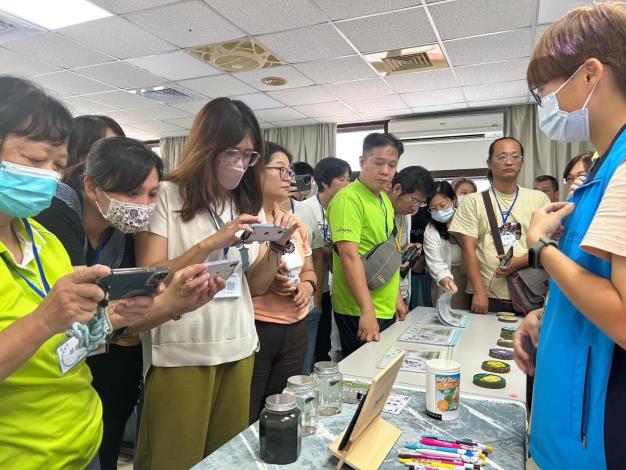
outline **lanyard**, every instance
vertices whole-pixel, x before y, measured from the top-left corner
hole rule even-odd
[[[317,199],[320,206],[322,217],[322,233],[325,244],[326,243],[330,242],[329,229],[328,225],[326,221],[325,212],[325,210],[321,202],[320,198],[318,194],[320,193],[316,194]]]
[[[97,247],[93,261],[91,265],[96,265],[99,261],[103,250],[106,245],[110,240],[113,234],[115,229],[112,227],[108,227],[101,235],[100,240]]]
[[[499,210],[502,218],[502,225],[504,226],[506,223],[518,198],[519,192],[519,185],[517,188],[515,196],[513,202],[506,213],[502,210],[501,206],[497,197],[495,190],[492,185],[492,187],[491,188]]]
[[[402,215],[400,218],[400,227],[396,236],[395,239],[397,249],[400,253],[402,246],[401,248],[402,237],[404,226],[404,221]]]
[[[237,248],[240,254],[243,271],[247,271],[249,264],[248,248],[247,248],[242,244],[238,244]],[[209,214],[215,226],[218,231],[225,225],[222,219],[210,210],[209,209]],[[224,257],[227,257],[230,247],[224,247],[223,250]],[[232,204],[230,208],[231,221],[234,220],[234,216],[232,208]]]
[[[34,258],[36,262],[40,276],[43,288],[42,290],[27,278],[11,263],[7,263],[8,267],[12,270],[38,295],[43,299],[44,299],[51,289],[48,282],[42,265],[39,256],[37,248],[35,243],[32,229],[26,218],[23,218],[22,221],[25,227],[31,241]]]
[[[289,198],[290,200],[291,212],[294,213],[295,213],[295,204],[293,198]]]

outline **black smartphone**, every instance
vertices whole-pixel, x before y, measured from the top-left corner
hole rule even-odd
[[[339,442],[338,450],[340,451],[344,450],[348,443],[357,421],[361,412],[364,403],[367,397],[367,391],[362,396],[361,400],[344,434],[340,443]]]
[[[412,261],[412,259],[416,257],[417,253],[417,247],[415,246],[411,246],[402,253],[401,258],[401,264],[404,264],[408,262]]]
[[[312,182],[312,177],[309,175],[296,175],[293,184],[297,189],[297,191],[303,192],[311,190]]]
[[[513,247],[511,246],[507,253],[505,255],[500,262],[500,267],[507,267],[510,263],[512,259],[513,255]]]
[[[169,274],[170,270],[166,267],[145,267],[142,268],[113,269],[109,275],[96,281],[96,284],[102,288],[108,295],[108,300],[117,300],[139,296],[152,295],[160,284]]]

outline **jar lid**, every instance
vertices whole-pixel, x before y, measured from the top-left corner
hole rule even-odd
[[[321,374],[330,374],[338,372],[339,370],[338,364],[336,362],[328,361],[321,361],[314,364],[314,372]]]
[[[296,408],[297,405],[295,397],[289,394],[275,394],[267,397],[265,401],[265,405],[268,410],[275,411],[289,411]]]
[[[304,390],[306,389],[310,389],[314,388],[314,383],[313,379],[309,376],[305,375],[297,375],[290,377],[287,381],[287,386],[291,388]]]

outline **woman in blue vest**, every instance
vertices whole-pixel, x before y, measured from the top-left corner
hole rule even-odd
[[[600,157],[568,202],[548,205],[534,214],[527,237],[531,260],[542,265],[551,276],[549,296],[542,321],[533,315],[527,317],[516,335],[516,361],[524,371],[533,374],[531,359],[537,345],[537,330],[541,321],[531,424],[530,455],[541,469],[572,468],[624,468],[623,449],[626,442],[626,315],[626,196],[626,55],[626,10],[623,4],[602,3],[574,10],[548,28],[539,41],[531,59],[527,75],[529,86],[539,105],[538,112],[541,129],[551,139],[566,142],[591,140]],[[548,238],[562,226],[563,230],[558,247]]]

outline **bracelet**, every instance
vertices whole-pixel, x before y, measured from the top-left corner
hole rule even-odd
[[[310,284],[312,288],[312,294],[314,297],[317,293],[317,288],[316,284],[313,280],[307,279],[302,282],[306,282],[310,283]]]
[[[295,244],[294,246],[293,242],[289,241],[286,245],[281,245],[275,242],[269,242],[268,247],[274,252],[282,256],[283,255],[288,253],[292,253],[295,249]]]

